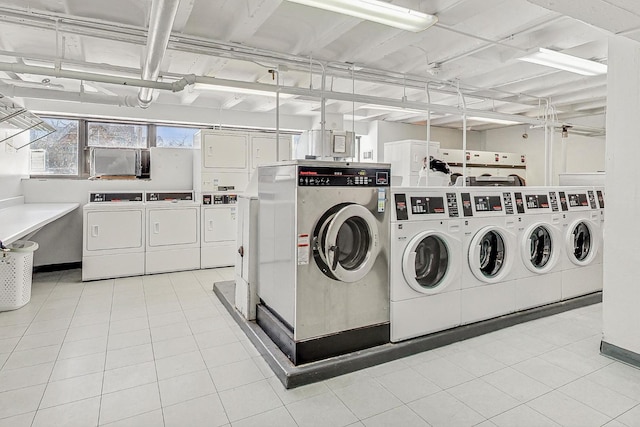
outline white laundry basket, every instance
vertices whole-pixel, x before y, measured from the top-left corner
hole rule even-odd
[[[0,311],[14,310],[23,306],[29,302],[31,297],[32,276],[33,264],[33,255],[38,246],[37,242],[27,241],[17,241],[7,246],[4,250],[0,251]]]

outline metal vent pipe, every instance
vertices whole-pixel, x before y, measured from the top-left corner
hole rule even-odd
[[[146,58],[142,70],[141,76],[142,80],[156,81],[158,78],[163,58],[167,48],[180,0],[153,0],[151,10],[147,40],[146,51]],[[149,88],[141,88],[138,95],[138,103],[141,108],[147,108],[151,102],[153,97],[153,90]]]

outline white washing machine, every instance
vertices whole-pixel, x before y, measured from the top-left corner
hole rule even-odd
[[[565,255],[562,261],[562,300],[602,290],[601,258],[600,248],[601,242],[600,211],[597,207],[595,192],[592,187],[563,187],[558,190],[561,208],[564,212],[563,229],[563,236],[565,243]]]
[[[83,238],[82,281],[140,275],[144,274],[145,260],[145,214],[143,192],[90,192],[89,197],[89,202],[83,206]]]
[[[459,188],[459,196],[462,208],[463,258],[461,293],[461,323],[466,324],[491,318],[513,312],[515,308],[515,286],[514,281],[517,277],[518,267],[514,268],[514,263],[518,261],[519,257],[515,234],[514,203],[511,191],[506,189],[482,187],[470,188]]]
[[[146,274],[160,273],[185,270],[200,269],[200,204],[194,200],[193,192],[145,192],[145,203],[147,230],[146,235],[145,270]]]
[[[258,294],[262,303],[257,309],[257,322],[291,360],[297,365],[389,342],[389,271],[388,256],[389,234],[388,192],[391,174],[388,164],[362,163],[345,163],[321,161],[293,161],[272,165],[261,166],[258,170],[259,215]]]
[[[517,239],[523,276],[515,281],[515,309],[518,311],[559,301],[561,299],[562,269],[561,260],[565,249],[562,232],[562,215],[560,211],[558,197],[556,189],[551,187],[522,187],[513,189],[517,218]]]
[[[235,262],[237,249],[236,245],[237,223],[237,195],[226,193],[204,193],[202,197],[201,214],[201,245],[200,268],[211,268],[229,266],[233,266]]]
[[[391,190],[391,199],[394,208],[391,213],[390,254],[391,341],[396,342],[451,328],[460,325],[460,291],[461,285],[460,270],[462,249],[461,240],[461,230],[457,192],[443,188],[433,188],[427,189],[399,187]]]

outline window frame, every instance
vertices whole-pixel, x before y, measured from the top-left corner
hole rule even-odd
[[[259,128],[197,124],[191,123],[176,123],[160,121],[149,121],[96,117],[86,117],[70,115],[54,114],[47,114],[43,113],[39,115],[43,119],[78,120],[78,145],[77,154],[78,170],[77,174],[72,175],[54,174],[32,174],[29,166],[29,170],[28,177],[34,179],[68,179],[85,180],[90,178],[90,151],[91,147],[88,144],[88,126],[91,122],[137,125],[147,126],[147,146],[144,148],[136,148],[142,150],[147,150],[157,147],[157,127],[181,127],[202,130],[222,130],[248,132],[256,131],[274,135],[276,131],[272,129],[263,129]],[[280,130],[280,135],[299,135],[300,132]],[[193,147],[165,147],[165,148],[188,149],[193,149]],[[108,148],[119,149],[116,147],[104,147]]]

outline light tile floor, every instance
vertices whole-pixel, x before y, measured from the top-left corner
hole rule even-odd
[[[18,311],[0,313],[0,426],[230,426],[509,426],[640,426],[640,371],[599,355],[601,305],[591,306],[523,324],[424,353],[296,389],[285,390],[211,290],[213,282],[233,279],[233,269],[217,269],[81,283],[79,270],[39,274],[34,277],[32,302]]]

